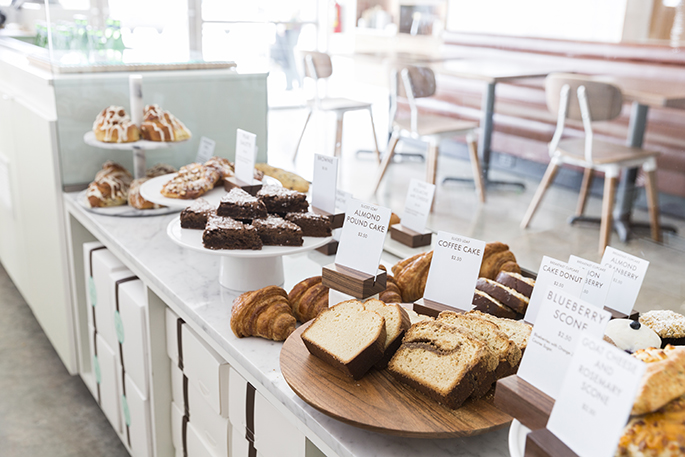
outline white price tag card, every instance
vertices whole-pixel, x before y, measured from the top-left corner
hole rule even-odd
[[[543,292],[543,300],[525,352],[518,371],[519,376],[554,399],[558,398],[560,388],[580,336],[584,332],[602,338],[605,327],[611,316],[609,312],[598,308],[558,288],[548,286]]]
[[[607,295],[613,274],[613,271],[597,263],[572,255],[569,258],[569,265],[579,267],[585,279],[582,292],[580,298],[598,307],[603,308],[605,304]]]
[[[347,206],[349,201],[353,199],[353,193],[347,192],[340,190],[336,190],[336,197],[335,204],[337,211],[342,212],[346,212]]]
[[[565,262],[544,256],[539,269],[536,281],[524,319],[528,323],[535,324],[536,320],[541,304],[544,299],[547,288],[552,286],[561,289],[572,296],[579,297],[581,296],[584,280],[584,276],[580,269],[576,266],[571,266]]]
[[[338,249],[335,259],[335,263],[361,272],[376,276],[381,256],[391,214],[391,209],[353,199],[349,199],[347,206]]]
[[[548,421],[547,428],[577,454],[583,457],[600,457],[613,456],[627,421],[646,367],[645,363],[635,358],[606,342],[587,334],[581,334],[563,384]]]
[[[236,178],[248,184],[252,184],[254,179],[254,169],[256,154],[256,135],[252,133],[239,129],[237,129],[235,159],[235,174]]]
[[[427,279],[424,296],[427,299],[465,311],[471,310],[475,286],[479,273],[486,242],[445,232],[439,231]]]
[[[338,158],[315,154],[314,161],[312,198],[312,206],[332,214],[335,212],[338,168]]]
[[[215,148],[215,141],[209,138],[202,136],[200,142],[197,154],[195,161],[197,163],[203,163],[210,159],[213,156]]]
[[[401,219],[402,226],[420,233],[425,232],[427,219],[432,205],[435,189],[435,185],[413,178],[412,177],[405,202],[404,212]]]
[[[612,280],[606,300],[606,305],[615,310],[627,315],[631,314],[649,265],[648,261],[613,248],[609,246],[605,251],[601,263],[602,265],[614,271]]]

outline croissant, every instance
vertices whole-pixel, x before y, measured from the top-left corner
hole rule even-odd
[[[296,319],[303,323],[308,321],[318,316],[321,311],[328,308],[328,304],[329,288],[323,285],[321,276],[316,276],[304,280],[294,286],[288,296],[293,313]]]
[[[379,300],[385,303],[402,303],[402,297],[401,292],[393,276],[388,276],[385,290],[379,294]]]
[[[237,337],[256,336],[277,341],[283,341],[295,330],[296,321],[292,313],[287,294],[282,288],[275,286],[269,286],[258,290],[244,293],[234,300],[231,315],[230,325],[233,332]]]
[[[406,303],[413,302],[422,297],[424,292],[426,282],[433,254],[433,250],[428,252],[421,253],[401,261],[396,264],[392,267],[392,272],[394,276],[394,280],[401,292],[402,302]]]
[[[500,242],[492,242],[486,244],[483,254],[483,259],[481,265],[479,276],[494,280],[501,271],[505,271],[521,273],[520,268],[513,253],[509,250],[509,246]]]

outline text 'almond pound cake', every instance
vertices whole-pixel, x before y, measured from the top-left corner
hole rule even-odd
[[[387,367],[394,377],[450,408],[456,409],[469,397],[487,375],[487,352],[484,344],[457,327],[436,321],[422,321],[412,326],[406,333],[401,346]]]

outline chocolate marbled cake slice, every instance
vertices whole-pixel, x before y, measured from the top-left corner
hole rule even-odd
[[[269,185],[261,187],[256,196],[266,205],[267,212],[280,214],[282,215],[293,212],[307,212],[309,205],[306,199],[306,194],[281,187]]]
[[[302,231],[299,226],[280,217],[272,215],[262,219],[255,219],[252,224],[255,228],[264,245],[287,246],[302,246],[303,242],[303,236]]]
[[[319,237],[324,237],[331,236],[331,224],[328,217],[310,212],[293,212],[285,215],[286,220],[294,223],[302,229],[304,236]]]
[[[250,225],[244,224],[231,218],[213,215],[208,218],[206,227],[202,237],[204,247],[210,249],[216,250],[225,249],[243,249],[260,250],[262,247],[262,242],[255,228]]]
[[[218,216],[229,217],[243,221],[267,217],[266,206],[260,200],[239,188],[234,188],[221,199],[217,212]]]
[[[198,198],[189,206],[182,211],[180,215],[181,228],[204,230],[209,216],[215,213],[215,208],[206,200],[202,198]]]

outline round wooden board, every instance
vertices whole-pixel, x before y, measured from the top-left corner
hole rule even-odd
[[[328,415],[351,425],[381,433],[413,438],[449,438],[476,435],[502,428],[511,422],[512,418],[495,408],[492,402],[492,394],[477,400],[468,400],[456,411],[442,405],[394,379],[388,371],[372,369],[360,380],[356,381],[309,353],[300,336],[309,324],[303,324],[284,343],[280,356],[280,366],[285,379],[295,393],[311,406]]]

